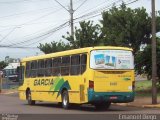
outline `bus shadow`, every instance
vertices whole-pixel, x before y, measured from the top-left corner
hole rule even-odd
[[[83,111],[91,111],[89,112],[95,111],[95,108],[92,106],[85,106],[72,104],[71,106],[70,104],[69,110]],[[49,103],[51,104],[45,104],[41,103],[43,104],[39,103],[41,104],[36,104],[36,106],[50,107],[55,108],[59,108],[63,110],[62,105],[54,103],[54,104]]]
[[[69,109],[70,110],[79,111],[94,112],[98,112],[96,113],[101,112],[110,112],[108,113],[113,112],[120,112],[129,111],[133,112],[141,109],[134,107],[128,108],[120,106],[115,105],[111,105],[109,109],[103,110],[98,110],[92,105],[87,104],[81,105],[72,104]],[[44,103],[38,102],[40,103],[37,103],[33,106],[35,106],[51,108],[55,109],[53,108],[63,109],[62,106],[62,105],[55,103]]]

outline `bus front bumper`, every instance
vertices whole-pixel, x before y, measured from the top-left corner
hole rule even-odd
[[[88,92],[88,102],[91,103],[102,102],[106,102],[121,103],[125,103],[134,101],[134,99],[135,93],[133,92],[96,92],[92,89],[89,89]]]

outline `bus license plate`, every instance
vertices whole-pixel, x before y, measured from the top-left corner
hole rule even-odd
[[[117,96],[112,96],[111,95],[110,100],[114,100],[117,99]]]

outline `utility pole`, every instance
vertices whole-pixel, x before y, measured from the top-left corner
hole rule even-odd
[[[71,21],[70,19],[71,25],[71,34],[74,40],[74,29],[73,16],[74,11],[73,8],[73,4],[72,0],[70,0],[70,10],[69,10]]]
[[[70,16],[71,32],[71,36],[72,36],[74,40],[74,26],[73,19],[73,15],[75,11],[74,9],[73,11],[73,2],[74,1],[70,0],[70,8],[69,9],[65,9],[67,8],[59,2],[57,1],[59,0],[55,0],[55,2],[56,2],[63,8],[67,11],[69,12]],[[81,6],[81,5],[80,4],[80,6]]]
[[[157,81],[157,63],[156,56],[157,58],[156,51],[156,25],[155,10],[155,0],[151,0],[152,2],[151,1],[152,6],[151,4],[152,8],[152,104],[157,104],[157,89],[156,85]]]
[[[2,91],[2,76],[0,72],[0,94]]]

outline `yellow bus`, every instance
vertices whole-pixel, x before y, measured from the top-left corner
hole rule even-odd
[[[63,108],[68,109],[72,103],[80,104],[84,104],[86,103],[94,105],[97,109],[101,108],[105,109],[109,108],[111,103],[117,103],[132,102],[134,99],[134,61],[132,51],[132,49],[124,47],[101,46],[99,47],[90,47],[70,50],[48,54],[25,58],[21,60],[21,65],[19,70],[20,80],[21,85],[19,88],[19,95],[21,100],[27,100],[29,105],[33,105],[37,101],[41,101],[56,102],[61,103]]]

